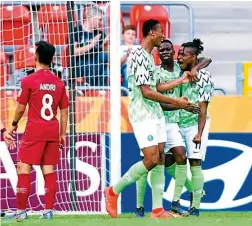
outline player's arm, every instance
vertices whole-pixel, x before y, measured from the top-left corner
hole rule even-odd
[[[182,109],[177,106],[173,104],[168,104],[160,103],[161,107],[162,107],[163,111],[172,111]],[[200,113],[200,107],[199,107],[195,105],[189,105],[185,110],[194,114],[196,114]]]
[[[175,80],[169,82],[159,83],[158,83],[156,87],[158,92],[163,92],[173,89],[173,88],[182,84],[190,82],[189,81],[188,75],[189,76],[190,76],[190,72],[186,71],[185,71],[181,77]]]
[[[206,122],[208,105],[210,101],[211,97],[213,93],[214,88],[213,83],[211,77],[208,78],[208,83],[204,83],[206,84],[201,88],[200,89],[200,97],[199,102],[200,112],[198,118],[198,132],[194,138],[193,140],[195,143],[199,143],[201,142],[201,138],[205,127]],[[201,78],[203,78],[202,76]]]
[[[25,111],[26,107],[27,106],[19,103],[18,102],[16,107],[14,116],[12,126],[17,126],[18,123],[22,117]]]
[[[16,131],[18,124],[24,113],[30,96],[29,80],[25,79],[21,81],[21,88],[18,95],[17,101],[17,105],[15,110],[14,119],[13,117],[12,127],[10,132],[11,132],[12,135],[14,131]]]
[[[67,108],[61,109],[60,112],[60,135],[62,136],[66,136],[66,132],[67,128],[68,118],[69,113],[68,106]]]
[[[198,135],[201,137],[202,136],[206,121],[207,114],[208,102],[199,102],[199,106],[201,111],[200,112],[198,118]]]
[[[177,99],[166,96],[156,91],[155,91],[150,87],[152,78],[149,71],[148,66],[145,65],[146,60],[142,54],[136,62],[136,67],[135,74],[136,80],[135,82],[136,86],[139,86],[142,93],[142,96],[145,98],[156,102],[169,104],[173,104],[183,109],[187,107],[187,106],[191,104],[187,101],[181,98]]]
[[[191,73],[193,76],[197,76],[196,75],[198,71],[207,67],[211,64],[212,60],[211,58],[201,57],[199,59],[198,57],[198,61],[197,65],[194,65],[196,66],[192,68]]]
[[[181,109],[185,109],[189,107],[187,106],[193,105],[190,103],[186,100],[182,98],[178,98],[178,99],[173,98],[163,95],[160,93],[151,89],[149,85],[141,85],[140,87],[143,97],[150,100],[161,103],[170,104],[172,104]]]
[[[63,93],[59,104],[60,112],[60,144],[62,147],[65,146],[66,140],[66,134],[68,119],[69,113],[68,109],[69,105],[69,101],[68,97],[66,93],[65,87],[63,85]]]
[[[195,66],[197,70],[198,71],[207,67],[212,63],[212,59],[211,58],[203,57],[199,57],[198,60],[198,64]]]

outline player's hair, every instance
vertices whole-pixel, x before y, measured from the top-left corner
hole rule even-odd
[[[135,26],[131,25],[126,25],[123,30],[122,34],[123,34],[127,31],[129,30],[133,30],[136,31],[136,30]]]
[[[194,49],[193,55],[194,54],[199,55],[204,50],[203,43],[200,39],[195,38],[192,42],[183,43],[182,46],[183,47],[188,47]]]
[[[147,37],[149,33],[151,30],[155,30],[157,25],[161,23],[157,20],[151,19],[148,20],[143,23],[142,31],[143,35],[143,37]]]
[[[38,56],[38,60],[41,64],[50,65],[53,59],[53,57],[55,53],[55,47],[51,44],[45,41],[38,41],[40,42],[36,42],[35,45],[37,47],[36,50],[36,55]]]
[[[164,41],[163,39],[161,43],[169,43],[173,46],[172,40],[171,42],[169,39],[164,39]]]

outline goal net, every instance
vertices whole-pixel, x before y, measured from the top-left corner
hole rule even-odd
[[[70,102],[70,112],[66,146],[60,153],[60,163],[56,166],[57,178],[57,191],[54,209],[60,212],[101,213],[105,212],[103,193],[103,188],[110,184],[120,176],[120,94],[120,73],[117,66],[110,62],[118,61],[115,55],[110,57],[110,38],[119,42],[117,32],[112,35],[112,29],[109,12],[110,2],[98,2],[92,1],[78,2],[62,1],[57,4],[47,1],[9,1],[0,4],[0,47],[1,65],[0,69],[1,119],[6,128],[10,128],[13,119],[17,94],[20,88],[20,79],[35,71],[34,57],[35,43],[40,40],[45,40],[55,45],[56,51],[51,70],[63,80],[68,90]],[[4,142],[0,142],[1,178],[1,209],[11,211],[16,210],[16,186],[17,182],[16,167],[16,159],[20,140],[23,134],[27,118],[26,112],[18,126],[17,146],[16,150],[8,150]],[[42,173],[39,166],[34,166],[31,175],[31,191],[27,208],[31,211],[41,211],[44,207],[44,182]],[[111,52],[117,48],[117,44],[113,45]],[[113,101],[110,100],[113,94]],[[112,22],[116,26],[117,22]]]

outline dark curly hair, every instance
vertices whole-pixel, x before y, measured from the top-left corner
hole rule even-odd
[[[204,51],[203,43],[200,39],[196,38],[191,42],[187,42],[182,44],[182,47],[186,47],[194,49],[193,55],[194,54],[198,55],[197,56],[202,53],[203,49]]]

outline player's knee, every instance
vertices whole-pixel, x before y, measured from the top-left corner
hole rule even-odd
[[[186,162],[187,158],[185,153],[182,154],[177,156],[176,159],[177,164],[186,164]]]
[[[144,163],[148,170],[150,170],[156,166],[160,161],[160,159],[159,154],[154,154],[146,156],[144,158]]]
[[[166,168],[171,166],[172,165],[176,162],[174,156],[171,154],[166,154],[165,157],[165,166]]]
[[[160,156],[156,154],[154,155],[152,155],[151,162],[153,166],[153,167],[160,163]]]
[[[54,165],[42,165],[41,168],[43,175],[49,174],[54,172]]]
[[[201,159],[189,159],[190,166],[192,167],[197,166],[201,166]]]
[[[29,174],[31,170],[31,165],[25,164],[27,163],[18,162],[17,165],[17,174]]]

